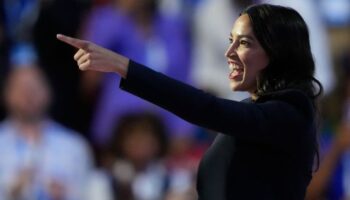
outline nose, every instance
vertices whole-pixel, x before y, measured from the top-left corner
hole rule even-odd
[[[236,49],[234,43],[231,43],[225,53],[226,58],[227,57],[231,57],[236,54]]]

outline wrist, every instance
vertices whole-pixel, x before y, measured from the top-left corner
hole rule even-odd
[[[126,78],[127,72],[128,71],[129,59],[126,57],[122,56],[118,54],[115,54],[115,58],[112,62],[113,67],[112,68],[111,72],[119,74],[122,78]]]
[[[121,70],[120,75],[123,76],[121,77],[125,79],[127,76],[128,69],[129,65],[130,59],[129,59],[125,57],[123,57],[123,59],[121,61]]]

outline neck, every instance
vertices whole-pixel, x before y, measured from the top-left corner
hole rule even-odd
[[[29,121],[13,120],[16,128],[17,128],[19,134],[25,138],[31,143],[38,143],[40,140],[42,132],[43,126],[43,121]]]
[[[247,92],[249,93],[251,98],[253,99],[251,100],[256,100],[258,97],[256,88],[252,89]]]

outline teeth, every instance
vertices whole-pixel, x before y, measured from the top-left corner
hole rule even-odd
[[[232,71],[233,70],[239,70],[243,69],[243,68],[236,65],[234,65],[230,67]]]
[[[229,62],[229,69],[232,71],[239,70],[243,70],[243,67],[240,66],[232,62]]]

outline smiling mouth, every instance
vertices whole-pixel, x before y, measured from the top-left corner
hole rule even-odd
[[[229,75],[229,79],[234,80],[241,76],[242,74],[243,76],[244,68],[239,66],[240,65],[234,64],[236,63],[229,62],[229,67],[231,71]]]

